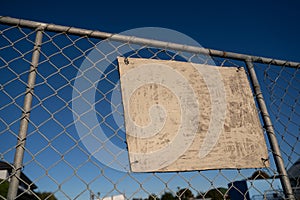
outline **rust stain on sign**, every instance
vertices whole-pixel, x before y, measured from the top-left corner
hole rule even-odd
[[[118,58],[124,111],[126,134],[131,170],[135,172],[204,170],[209,169],[255,168],[268,167],[270,162],[264,160],[268,157],[266,144],[251,90],[244,68],[228,67],[220,67],[183,62],[127,58]]]

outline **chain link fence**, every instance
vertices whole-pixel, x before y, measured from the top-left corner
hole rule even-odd
[[[187,46],[132,37],[28,21],[4,17],[0,17],[0,191],[0,199],[139,199],[299,199],[299,167],[300,141],[299,137],[300,105],[300,63],[288,62]],[[214,170],[183,172],[151,173],[133,173],[129,171],[119,170],[127,167],[121,160],[128,157],[125,135],[122,103],[120,89],[117,56],[136,58],[147,58],[209,64],[214,63],[218,66],[246,67],[253,89],[253,93],[265,132],[265,137],[269,153],[270,167],[259,169]],[[83,80],[89,84],[89,88],[94,88],[93,103],[89,101],[89,89],[81,88],[80,84],[75,85],[77,80]],[[95,113],[98,125],[90,126],[89,112]],[[105,137],[97,137],[97,127],[101,127]],[[99,145],[87,145],[83,140],[96,141]],[[82,107],[74,109],[74,104],[79,102]],[[118,146],[117,151],[113,150],[112,146]],[[80,126],[81,134],[77,133]],[[81,67],[85,62],[86,68]]]

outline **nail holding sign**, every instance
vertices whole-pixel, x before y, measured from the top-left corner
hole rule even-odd
[[[184,62],[134,58],[118,58],[126,132],[126,139],[128,147],[131,171],[136,172],[159,172],[200,170],[215,169],[254,168],[269,167],[269,162],[264,160],[268,157],[266,144],[251,90],[244,68],[228,67],[220,67]]]

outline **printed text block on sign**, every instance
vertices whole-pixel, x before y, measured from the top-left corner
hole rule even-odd
[[[173,61],[154,60],[152,59],[118,58],[125,120],[126,136],[128,147],[131,168],[132,172],[173,171],[181,171],[232,168],[255,168],[268,167],[269,163],[264,161],[268,156],[262,128],[258,116],[250,86],[244,68],[226,67],[221,67]]]

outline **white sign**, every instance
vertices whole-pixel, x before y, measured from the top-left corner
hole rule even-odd
[[[168,171],[182,171],[229,168],[259,168],[269,166],[267,150],[263,133],[249,83],[244,68],[228,67],[219,67],[185,62],[167,61],[148,59],[118,58],[124,111],[126,134],[131,170],[135,172]]]

